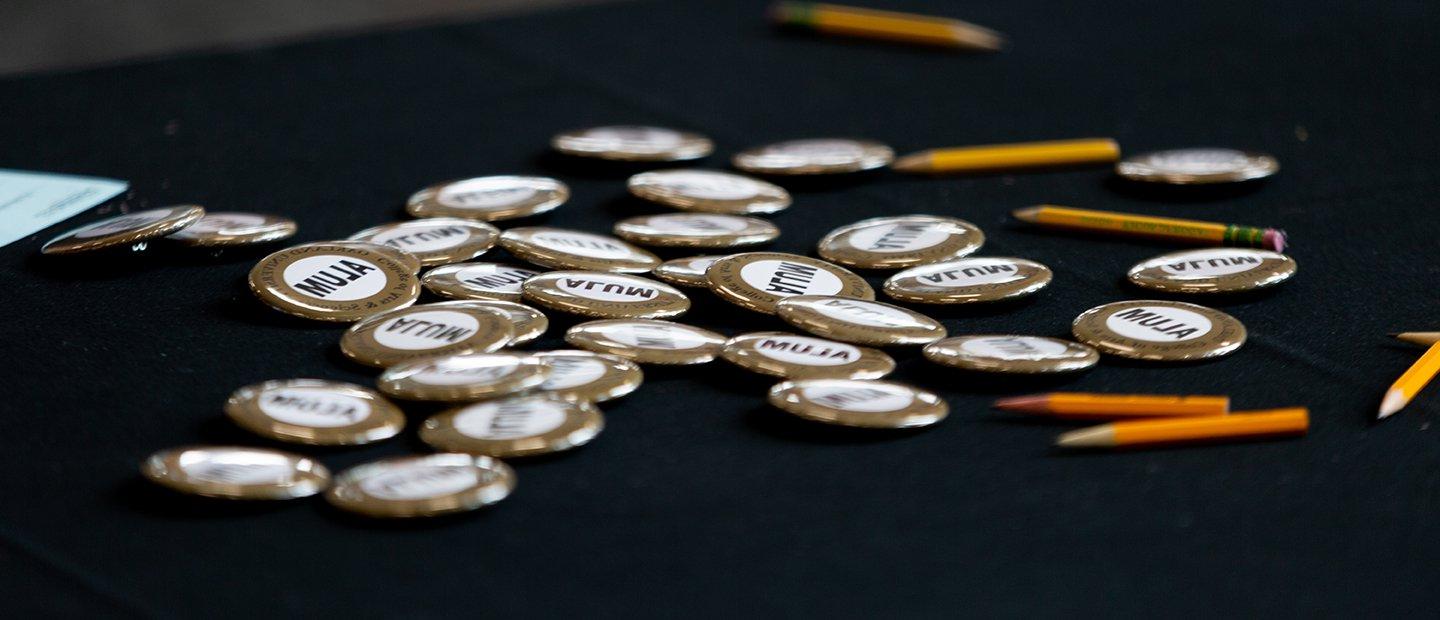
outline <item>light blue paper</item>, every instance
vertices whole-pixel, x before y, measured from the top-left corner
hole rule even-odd
[[[0,169],[0,248],[82,212],[123,192],[129,187],[127,182],[111,179],[29,172]]]

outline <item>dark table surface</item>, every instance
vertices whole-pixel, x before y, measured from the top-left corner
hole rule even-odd
[[[193,616],[680,615],[1097,615],[1433,614],[1439,598],[1440,511],[1440,385],[1384,425],[1369,422],[1382,391],[1420,352],[1388,341],[1387,331],[1439,329],[1436,195],[1440,57],[1435,3],[966,2],[961,16],[1010,34],[1012,49],[997,55],[968,55],[777,34],[763,23],[761,2],[628,4],[0,82],[0,167],[111,176],[133,182],[126,198],[0,250],[0,286],[8,315],[0,331],[0,581],[5,609],[66,614]],[[1054,268],[1055,283],[1031,301],[999,309],[935,311],[953,333],[1014,332],[1064,336],[1074,316],[1099,303],[1147,296],[1122,284],[1125,268],[1165,247],[1027,231],[1007,218],[1010,209],[1044,202],[1287,227],[1301,273],[1272,294],[1217,304],[1247,324],[1251,340],[1234,356],[1207,364],[1164,368],[1109,361],[1073,379],[1040,383],[972,377],[925,364],[914,350],[898,350],[899,378],[942,392],[953,416],[923,433],[841,433],[792,421],[763,404],[767,383],[721,363],[690,369],[650,369],[641,391],[605,407],[610,427],[590,446],[558,458],[516,463],[521,483],[514,497],[480,514],[401,526],[352,520],[313,500],[256,507],[178,499],[139,480],[135,465],[152,450],[192,443],[262,444],[223,421],[219,407],[231,389],[265,379],[301,376],[368,382],[373,375],[338,358],[338,326],[288,320],[253,301],[242,281],[257,255],[158,254],[149,258],[52,263],[36,253],[52,233],[116,210],[191,201],[217,209],[286,213],[301,223],[300,241],[334,238],[398,217],[408,193],[438,179],[500,173],[552,174],[572,185],[575,197],[543,222],[602,232],[623,215],[660,211],[626,198],[623,168],[576,165],[545,155],[548,136],[560,130],[603,123],[651,123],[700,130],[717,140],[716,168],[739,148],[778,139],[836,135],[878,138],[905,152],[934,146],[1112,135],[1129,151],[1216,144],[1273,152],[1285,170],[1263,186],[1219,196],[1156,195],[1116,184],[1103,169],[943,180],[884,174],[793,187],[797,204],[772,218],[785,232],[773,248],[807,254],[826,230],[870,215],[928,213],[965,217],[988,232],[985,254],[1028,256]],[[994,396],[1052,389],[1230,394],[1240,409],[1309,405],[1314,429],[1304,440],[1068,457],[1048,448],[1065,425],[1020,421],[987,408]],[[698,292],[690,321],[729,334],[782,327]],[[334,468],[423,449],[412,436],[364,448],[308,452]],[[953,2],[891,2],[888,6],[937,13],[962,12]],[[558,324],[536,348],[556,348],[565,320]]]

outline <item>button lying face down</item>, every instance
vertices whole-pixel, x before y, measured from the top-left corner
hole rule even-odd
[[[545,382],[539,386],[539,390],[567,399],[595,402],[602,402],[626,395],[638,388],[643,379],[643,373],[638,365],[624,358],[580,350],[559,350],[542,352],[534,354],[550,366],[551,371]]]
[[[698,288],[708,288],[709,284],[705,274],[708,267],[724,256],[718,255],[702,255],[671,260],[663,263],[654,268],[652,274],[661,280],[674,285],[679,286]]]
[[[498,263],[461,263],[436,267],[427,272],[422,280],[426,289],[437,295],[454,299],[489,299],[516,302],[521,300],[521,284],[527,279],[542,272],[533,269]]]
[[[567,343],[587,350],[614,355],[640,363],[675,365],[701,364],[713,360],[720,352],[725,341],[724,337],[708,330],[673,322],[653,320],[622,320],[593,321],[576,325],[567,331],[565,338]]]
[[[1276,159],[1270,155],[1223,148],[1193,148],[1152,152],[1126,158],[1116,164],[1116,172],[1128,180],[1179,185],[1192,185],[1240,182],[1268,177],[1278,172],[1279,165]]]
[[[801,295],[826,295],[868,299],[874,299],[874,291],[864,279],[849,271],[829,263],[798,255],[767,252],[752,252],[727,256],[717,261],[707,269],[707,277],[711,290],[724,299],[751,310],[773,314],[778,301],[786,297]]]
[[[663,318],[681,315],[690,308],[690,300],[682,292],[668,285],[638,276],[588,271],[557,271],[539,275],[527,280],[523,287],[525,299],[543,307],[582,316],[600,318]]]
[[[514,471],[501,461],[488,457],[454,453],[394,457],[357,466],[342,472],[326,495],[326,500],[337,508],[371,517],[384,518],[402,518],[432,516],[469,511],[501,501],[513,491],[516,481]]]
[[[507,251],[524,260],[540,265],[556,269],[586,270],[628,273],[646,273],[662,262],[654,254],[613,237],[572,230],[542,227],[522,227],[505,231],[501,237],[501,244]]]
[[[980,248],[985,238],[979,228],[968,222],[953,218],[923,215],[872,218],[841,227],[826,235],[819,243],[818,252],[824,259],[846,266],[870,269],[900,268],[952,259],[971,254]]]
[[[411,305],[418,298],[419,288],[414,272],[386,247],[360,242],[337,243],[323,242],[296,246],[273,253],[260,261],[249,273],[249,288],[265,303],[287,314],[325,321],[355,321],[370,315]]]
[[[1017,335],[968,335],[941,340],[927,345],[923,350],[924,357],[939,364],[972,370],[1007,373],[1032,374],[1070,372],[1088,369],[1099,361],[1099,353],[1090,347],[1081,344],[1053,338]]]
[[[340,339],[340,350],[349,358],[362,364],[383,368],[419,358],[450,354],[494,351],[511,344],[514,334],[513,325],[507,314],[472,301],[452,301],[412,306],[371,316],[351,326]]]
[[[270,381],[240,388],[231,395],[225,405],[225,413],[236,424],[259,435],[276,440],[313,445],[357,445],[370,443],[393,437],[404,428],[405,418],[399,409],[375,392],[352,384],[311,379],[291,379]]]
[[[741,151],[732,158],[732,165],[743,171],[757,174],[780,175],[799,175],[845,173],[874,169],[888,165],[894,158],[894,150],[883,144],[871,141],[837,138],[795,140],[776,143]]]
[[[774,386],[769,392],[768,399],[773,406],[804,419],[843,426],[873,428],[908,428],[928,426],[943,420],[948,414],[948,405],[934,393],[895,382],[840,379],[807,379],[783,382]]]
[[[106,219],[71,230],[52,239],[41,248],[42,254],[60,255],[132,245],[138,246],[145,241],[169,235],[193,224],[205,215],[203,207],[192,205],[180,205],[131,213]]]
[[[371,228],[352,235],[350,239],[390,246],[403,250],[417,257],[424,266],[434,266],[466,260],[483,254],[497,243],[500,232],[494,226],[481,222],[456,218],[425,218],[412,221],[391,223]]]
[[[829,340],[780,332],[762,332],[737,336],[726,342],[722,355],[726,360],[748,370],[763,374],[793,379],[828,378],[863,379],[876,379],[888,375],[895,367],[894,360],[881,351]]]
[[[632,161],[641,162],[693,160],[707,156],[713,151],[713,143],[703,135],[660,127],[646,126],[617,125],[596,127],[562,133],[553,137],[551,143],[554,149],[567,155],[617,161]]]
[[[513,334],[508,346],[518,346],[534,340],[541,336],[548,327],[548,318],[538,310],[524,304],[495,300],[468,300],[468,304],[478,308],[486,308],[502,313],[511,324]]]
[[[917,266],[900,272],[887,279],[883,286],[884,293],[895,299],[913,303],[938,304],[958,304],[997,301],[1022,297],[1036,292],[1048,285],[1053,277],[1050,268],[1030,260],[1007,257],[978,257]]]
[[[1269,251],[1245,248],[1209,248],[1165,254],[1143,261],[1130,269],[1127,275],[1130,282],[1141,287],[1175,293],[1227,293],[1248,291],[1277,285],[1289,279],[1296,271],[1296,262],[1287,255]]]
[[[825,337],[852,343],[883,346],[890,345],[925,344],[945,337],[946,330],[938,321],[917,312],[880,302],[840,297],[807,295],[782,299],[776,306],[776,314],[783,320],[805,331]]]
[[[418,433],[424,442],[438,450],[486,455],[499,458],[521,457],[559,452],[586,444],[599,434],[604,425],[602,413],[590,402],[572,400],[549,394],[531,394],[467,405],[441,413],[426,420]]]
[[[147,458],[141,466],[141,473],[152,482],[183,493],[224,499],[275,500],[305,497],[321,492],[330,482],[329,472],[323,465],[309,458],[275,450],[244,447],[196,446],[159,451]]]
[[[167,239],[192,247],[214,247],[261,244],[285,239],[294,235],[297,230],[297,224],[289,218],[273,215],[232,212],[208,212],[193,224],[169,235]]]
[[[628,190],[637,197],[685,211],[728,214],[765,214],[778,212],[788,207],[792,201],[790,194],[783,188],[768,182],[720,171],[678,169],[647,172],[632,176],[627,183]]]
[[[413,275],[417,276],[422,268],[422,264],[419,258],[408,252],[395,247],[367,242],[346,239],[344,240],[332,240],[319,243],[348,247],[360,248],[379,252],[387,254],[402,265]]]
[[[541,360],[532,356],[506,353],[470,353],[426,358],[400,364],[386,369],[379,377],[377,383],[381,391],[390,395],[409,400],[440,401],[462,401],[501,397],[531,389],[541,385],[548,375],[549,367]]]
[[[712,214],[662,214],[628,218],[617,223],[613,230],[617,236],[638,244],[663,247],[712,248],[727,248],[767,243],[779,237],[781,231],[774,224],[757,218],[734,215]]]
[[[553,178],[530,176],[485,176],[437,184],[418,191],[407,200],[406,211],[417,218],[452,217],[491,222],[533,216],[548,212],[563,204],[569,197],[570,191],[567,185]]]
[[[1225,313],[1199,305],[1170,301],[1140,300],[1110,303],[1086,311],[1075,320],[1071,330],[1077,339],[1096,348],[1102,353],[1133,359],[1156,361],[1176,361],[1197,360],[1222,356],[1237,350],[1246,340],[1246,329],[1237,319]]]

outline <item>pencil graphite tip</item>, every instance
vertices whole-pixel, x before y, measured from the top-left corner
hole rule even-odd
[[[1389,335],[1404,342],[1425,346],[1433,345],[1436,342],[1440,342],[1440,332],[1406,332],[1402,333],[1393,333]]]
[[[1038,206],[1032,206],[1012,211],[1012,216],[1024,222],[1033,223],[1037,220],[1038,214],[1043,207]]]
[[[1388,391],[1383,399],[1379,409],[1377,419],[1384,419],[1389,417],[1404,407],[1407,403],[1405,396],[1400,390],[1392,389]]]
[[[1115,437],[1113,429],[1110,425],[1097,426],[1063,433],[1057,437],[1055,445],[1062,448],[1075,449],[1110,447],[1115,445]]]
[[[993,407],[1000,410],[1029,413],[1042,412],[1049,400],[1048,396],[1042,395],[1031,395],[1027,396],[1023,396],[1003,398],[997,400],[993,403]]]
[[[926,151],[914,153],[900,157],[892,163],[891,168],[897,171],[913,173],[918,172],[927,172],[931,169],[930,162],[930,154]]]

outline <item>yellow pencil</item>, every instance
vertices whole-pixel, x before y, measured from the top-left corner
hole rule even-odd
[[[935,149],[910,154],[897,159],[892,168],[900,172],[935,174],[996,171],[1112,163],[1120,158],[1120,146],[1111,138],[1086,138],[1081,139],[986,145]]]
[[[1088,232],[1099,232],[1203,245],[1221,245],[1263,248],[1283,253],[1287,240],[1284,231],[1272,228],[1264,228],[1126,213],[1082,209],[1049,205],[1018,209],[1011,214],[1019,220],[1043,226]]]
[[[1440,371],[1440,341],[1431,346],[1386,392],[1379,410],[1378,419],[1384,419],[1397,412],[1408,404],[1413,397]]]
[[[778,2],[770,8],[771,19],[779,25],[806,28],[822,33],[899,42],[989,51],[997,51],[1003,47],[1004,37],[997,32],[959,20],[921,15],[810,2]]]
[[[1427,346],[1440,342],[1440,332],[1403,332],[1405,333],[1392,334],[1392,336],[1402,341],[1420,345]]]
[[[1068,419],[1111,419],[1226,415],[1229,410],[1229,397],[1223,396],[1066,393],[1065,391],[1038,395],[1003,398],[994,403],[996,409]]]
[[[1206,416],[1117,422],[1064,433],[1057,438],[1056,445],[1065,448],[1102,448],[1151,446],[1304,434],[1309,429],[1308,408],[1298,407],[1261,411],[1237,412],[1223,416]]]

